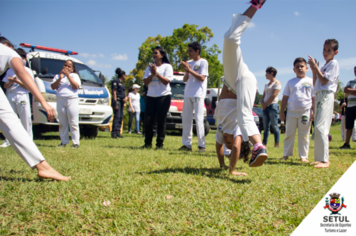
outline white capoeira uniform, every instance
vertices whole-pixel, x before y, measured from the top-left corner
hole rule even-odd
[[[334,94],[337,89],[337,83],[339,75],[339,67],[338,62],[334,59],[328,63],[323,66],[320,70],[323,74],[325,78],[329,80],[329,81],[326,85],[322,85],[318,77],[314,86],[315,100],[315,119],[314,124],[315,128],[314,133],[314,161],[319,162],[329,162],[329,142],[328,137],[332,120],[333,111],[334,105]]]
[[[241,40],[241,35],[247,27],[251,20],[252,19],[247,16],[239,14],[238,15],[234,15],[230,29],[225,33],[224,38],[223,61],[225,79],[224,83],[237,97],[235,107],[237,107],[237,117],[239,125],[241,129],[242,136],[244,141],[248,141],[250,136],[257,134],[260,134],[258,128],[255,123],[252,113],[253,106],[256,94],[257,86],[257,81],[254,75],[243,61],[240,46]]]
[[[29,96],[29,91],[25,88],[21,87],[18,83],[13,83],[7,90],[7,97],[10,104],[14,111],[19,117],[23,126],[28,133],[32,140],[33,136],[32,127],[31,110]],[[8,78],[11,77],[15,76],[15,74],[12,68],[10,68],[5,75],[3,82],[7,83],[9,82]],[[25,67],[26,71],[30,74],[32,78],[34,78],[31,69],[27,67]]]
[[[198,80],[194,76],[190,74],[187,82],[185,87],[184,96],[184,102],[182,116],[183,129],[182,142],[184,146],[192,148],[192,137],[193,119],[193,115],[195,115],[196,128],[198,141],[198,146],[205,148],[206,146],[205,140],[204,119],[204,98],[206,97],[207,83],[207,77],[203,82]],[[208,62],[202,58],[196,61],[188,61],[188,63],[194,71],[201,75],[208,76]]]
[[[61,142],[63,144],[69,144],[69,129],[70,129],[72,141],[74,145],[79,145],[80,134],[79,131],[79,109],[78,90],[72,88],[71,83],[65,75],[62,79],[56,92],[57,98],[57,109],[59,125],[59,130]],[[70,75],[73,80],[80,86],[81,85],[81,81],[77,73],[71,73]],[[56,75],[53,79],[52,84],[59,79],[59,75]]]
[[[35,166],[45,160],[44,158],[34,143],[32,139],[24,128],[19,118],[14,112],[5,95],[2,89],[0,89],[0,131],[2,132],[16,152],[31,168],[35,168]],[[3,74],[7,69],[11,67],[10,63],[13,58],[21,58],[15,51],[8,47],[0,43],[0,74]]]
[[[298,129],[298,149],[299,157],[302,158],[308,159],[309,145],[309,135],[311,122],[310,118],[311,114],[312,103],[313,87],[313,79],[307,77],[303,78],[294,78],[288,81],[285,87],[283,94],[284,96],[288,96],[287,110],[286,125],[286,129],[284,143],[284,157],[293,156],[294,142],[296,130]]]

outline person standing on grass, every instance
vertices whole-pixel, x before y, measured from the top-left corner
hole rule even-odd
[[[344,145],[339,149],[351,149],[350,144],[350,140],[355,126],[356,114],[356,78],[353,80],[349,81],[345,88],[344,87],[344,92],[349,94],[348,97],[348,101],[346,109],[346,121],[345,125],[346,129],[346,139]],[[356,65],[354,68],[354,73],[356,77]]]
[[[329,39],[324,42],[323,51],[323,56],[326,61],[325,65],[319,70],[318,63],[314,58],[310,56],[308,61],[313,73],[313,79],[315,99],[315,109],[314,107],[315,115],[314,148],[315,148],[314,157],[314,163],[310,163],[316,168],[328,168],[330,164],[329,157],[329,135],[334,105],[334,94],[337,90],[339,73],[339,67],[338,63],[334,58],[338,53],[339,42],[334,39]]]
[[[261,166],[268,157],[266,148],[262,143],[261,136],[255,123],[252,111],[257,89],[257,82],[256,78],[246,65],[243,60],[240,46],[241,42],[241,35],[247,27],[258,9],[260,9],[265,2],[265,0],[250,0],[251,6],[241,15],[233,15],[232,23],[229,29],[224,36],[223,60],[224,74],[224,85],[233,93],[237,95],[236,104],[237,109],[236,109],[238,121],[244,142],[251,141],[254,146],[252,152],[252,156],[250,160],[249,166],[254,167]]]
[[[140,128],[139,124],[140,120],[140,95],[138,92],[140,86],[136,84],[135,83],[132,87],[132,92],[131,92],[128,94],[129,106],[128,110],[129,114],[129,120],[128,129],[128,133],[131,134],[131,127],[133,119],[133,116],[135,116],[136,128],[136,132],[137,134],[141,134],[140,132]]]
[[[345,141],[346,141],[346,109],[348,101],[348,93],[344,93],[344,97],[345,98],[341,99],[339,106],[339,110],[341,110],[341,130],[342,140]],[[355,125],[352,132],[352,140],[355,141],[356,141],[356,125]]]
[[[146,99],[146,112],[145,144],[141,148],[152,148],[153,130],[153,126],[156,118],[157,120],[157,130],[156,149],[162,149],[166,133],[166,121],[167,113],[171,104],[171,92],[170,81],[173,77],[173,69],[163,48],[157,46],[153,52],[153,58],[156,64],[150,64],[146,69],[143,79],[144,84],[148,87],[148,91]]]
[[[274,147],[278,149],[279,145],[280,133],[278,125],[279,106],[278,103],[278,95],[281,89],[281,83],[275,78],[277,74],[277,70],[271,66],[266,69],[266,79],[270,81],[265,85],[265,86],[261,101],[263,112],[263,124],[264,128],[263,145],[267,145],[270,127],[271,123],[275,141]]]
[[[31,111],[31,107],[29,97],[29,92],[24,85],[16,76],[13,69],[10,68],[6,73],[3,80],[4,84],[4,88],[6,89],[7,97],[10,104],[14,111],[19,117],[23,126],[28,133],[31,139],[33,138],[32,127]],[[19,48],[15,50],[21,57],[26,70],[34,80],[33,74],[31,69],[25,66],[27,62],[25,50]],[[0,147],[5,147],[10,146],[9,140],[5,139],[4,143]]]
[[[142,123],[142,135],[144,138],[145,132],[145,102],[147,91],[147,86],[143,86],[143,90],[141,94],[140,101],[140,123]]]
[[[183,61],[181,63],[185,71],[185,74],[183,80],[186,84],[184,94],[184,101],[182,117],[183,129],[182,141],[183,145],[179,150],[188,151],[192,151],[192,139],[193,117],[195,116],[196,129],[197,133],[198,143],[198,148],[200,152],[205,152],[206,145],[205,142],[204,119],[204,100],[206,96],[207,85],[208,67],[208,61],[200,57],[201,51],[201,45],[197,42],[193,42],[188,45],[188,50],[189,58],[193,60],[187,62]]]
[[[55,76],[52,81],[51,88],[56,91],[57,103],[57,108],[59,124],[59,130],[61,142],[57,147],[65,147],[69,142],[69,129],[70,129],[72,141],[73,143],[72,148],[79,148],[79,141],[80,137],[79,130],[79,109],[78,90],[81,84],[81,81],[76,71],[74,63],[72,60],[67,60],[64,64],[60,74]]]
[[[0,92],[0,130],[8,140],[18,155],[32,168],[37,168],[39,177],[63,181],[67,181],[72,178],[64,176],[51,167],[46,161],[23,126],[20,120],[13,110],[2,90]],[[4,37],[0,37],[0,76],[9,68],[12,68],[16,76],[41,104],[47,115],[49,121],[52,122],[55,117],[55,110],[47,103],[37,87],[33,79],[23,66],[23,62],[21,58],[13,49],[12,43]]]
[[[126,73],[119,68],[118,67],[115,71],[117,78],[113,79],[111,84],[112,92],[112,106],[114,115],[112,128],[111,137],[115,139],[120,138],[124,138],[121,134],[121,127],[123,119],[124,104],[126,103],[127,99],[125,93],[125,86],[124,82],[126,79]]]
[[[314,106],[313,89],[313,80],[305,75],[308,69],[306,60],[300,57],[294,60],[294,72],[296,73],[296,77],[288,81],[284,90],[281,106],[280,117],[281,121],[286,121],[286,128],[284,144],[284,156],[279,160],[287,160],[289,156],[293,156],[294,142],[296,130],[298,129],[298,150],[299,156],[302,162],[308,162],[309,142],[309,134],[311,122],[314,118],[312,110]],[[285,117],[284,111],[287,106],[287,117]]]

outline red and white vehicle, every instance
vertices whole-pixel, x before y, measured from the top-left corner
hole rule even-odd
[[[184,100],[184,95],[185,85],[187,85],[183,82],[184,72],[174,72],[174,74],[173,78],[170,83],[170,84],[172,95],[171,105],[168,114],[167,112],[166,130],[181,130],[183,129],[182,120],[182,116]],[[210,128],[209,124],[207,120],[207,116],[206,107],[204,109],[204,122],[205,134],[206,136],[209,132]],[[196,133],[195,118],[193,118],[193,131],[195,135]]]

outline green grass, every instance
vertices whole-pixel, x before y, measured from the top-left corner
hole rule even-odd
[[[109,133],[100,132],[96,140],[81,140],[80,149],[65,148],[61,149],[55,147],[60,143],[57,132],[46,134],[42,140],[34,140],[48,162],[63,174],[72,175],[72,181],[66,183],[38,179],[35,170],[31,170],[16,154],[12,148],[1,149],[0,158],[0,235],[147,235],[179,235],[288,235],[293,231],[355,160],[356,150],[337,150],[342,144],[339,126],[332,126],[333,141],[330,143],[331,165],[330,169],[316,169],[299,161],[296,144],[294,158],[282,163],[278,159],[283,156],[283,145],[278,149],[273,149],[273,136],[270,136],[268,148],[270,157],[263,167],[250,169],[247,164],[239,161],[236,170],[248,173],[248,177],[232,177],[224,170],[220,170],[214,150],[214,130],[207,137],[207,151],[204,155],[197,152],[197,140],[194,136],[194,153],[183,153],[176,150],[181,146],[181,136],[167,136],[164,150],[140,150],[136,148],[143,145],[143,137],[125,134],[125,139],[112,140]],[[311,141],[309,157],[313,161],[314,145]],[[102,203],[108,199],[112,204],[106,208]],[[165,199],[167,195],[173,196],[170,200]]]

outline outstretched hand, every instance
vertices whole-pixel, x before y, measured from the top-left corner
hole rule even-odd
[[[318,67],[319,67],[319,62],[314,58],[312,58],[309,54],[308,57],[308,63],[313,71],[315,69]]]
[[[49,105],[46,101],[45,101],[41,104],[42,106],[45,110],[47,114],[48,119],[51,123],[54,120],[55,116],[55,112],[54,108]]]

